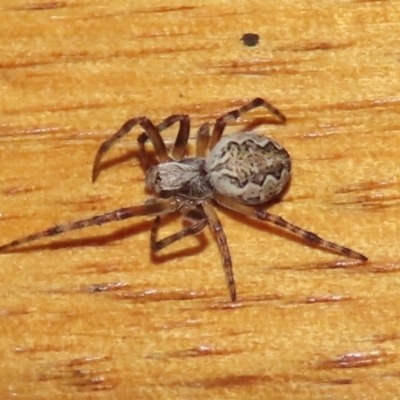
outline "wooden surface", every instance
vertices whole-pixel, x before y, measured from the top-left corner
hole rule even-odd
[[[0,255],[0,398],[5,399],[273,399],[400,399],[400,250],[399,246],[400,184],[400,1],[198,1],[59,1],[1,0],[0,5],[0,147],[0,220],[1,244],[52,225],[143,202],[147,198],[136,147],[137,130],[108,154],[98,182],[91,184],[90,174],[96,148],[131,116],[147,115],[157,123],[172,113],[188,113],[192,116],[193,137],[198,126],[259,96],[268,99],[288,116],[287,126],[261,125],[257,130],[280,141],[293,157],[292,184],[280,203],[273,205],[270,210],[301,226],[367,255],[371,261],[364,265],[322,250],[313,248],[274,228],[219,210],[232,252],[239,301],[230,303],[216,243],[208,229],[202,235],[179,242],[154,257],[149,248],[150,219],[141,218],[75,232]],[[180,220],[171,218],[162,227],[163,236],[180,229]],[[244,33],[258,33],[260,42],[250,48],[240,40]],[[266,114],[261,110],[245,116],[235,129]],[[176,127],[164,133],[170,144],[176,133]]]

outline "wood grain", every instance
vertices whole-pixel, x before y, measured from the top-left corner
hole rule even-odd
[[[139,129],[109,152],[97,183],[90,183],[93,158],[98,146],[129,118],[145,114],[156,123],[173,113],[190,113],[193,132],[202,124],[258,96],[266,98],[288,116],[287,126],[265,125],[256,130],[279,140],[293,156],[292,184],[281,201],[269,209],[304,228],[369,256],[365,265],[308,246],[274,228],[219,210],[232,252],[239,301],[230,304],[216,243],[210,232],[180,242],[156,256],[149,254],[150,219],[143,218],[87,229],[50,240],[45,240],[0,256],[0,397],[26,399],[91,399],[95,398],[138,399],[391,399],[400,398],[400,327],[400,253],[399,242],[400,180],[400,1],[189,1],[175,0],[129,1],[82,0],[53,2],[21,0],[0,1],[0,147],[0,243],[58,224],[146,201],[142,170],[138,162],[136,140]],[[261,109],[249,114],[227,131],[232,131],[265,115]],[[171,217],[163,223],[162,235],[179,230],[180,221]],[[246,32],[260,35],[258,45],[248,48],[241,39]],[[169,144],[175,136],[176,128],[164,133]]]

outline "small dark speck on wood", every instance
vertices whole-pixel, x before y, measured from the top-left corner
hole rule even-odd
[[[242,40],[245,46],[252,47],[257,45],[259,41],[259,35],[254,33],[245,33],[240,40]]]

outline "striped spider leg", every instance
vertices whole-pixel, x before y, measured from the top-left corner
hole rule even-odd
[[[223,195],[216,194],[215,197],[216,201],[221,205],[236,212],[247,216],[248,217],[268,222],[281,228],[282,229],[290,232],[304,241],[321,248],[324,248],[330,251],[349,257],[363,261],[368,259],[360,253],[343,246],[331,242],[324,239],[312,232],[308,231],[289,222],[279,216],[269,213],[269,212],[258,207],[249,207]]]

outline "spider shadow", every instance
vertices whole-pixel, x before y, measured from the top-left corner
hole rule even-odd
[[[220,210],[231,218],[241,223],[245,223],[251,226],[263,231],[267,230],[273,234],[278,236],[309,247],[314,249],[318,249],[324,251],[328,253],[337,254],[335,252],[322,248],[316,244],[307,241],[297,236],[291,232],[287,231],[280,227],[275,225],[270,222],[251,218],[222,206],[218,205],[218,210]],[[275,204],[282,202],[282,199],[286,192],[289,190],[291,182],[289,180],[289,183],[278,197],[260,206],[261,209],[267,209],[271,207]],[[297,225],[295,222],[287,221],[292,223]],[[306,230],[308,228],[301,228]]]
[[[336,254],[336,253],[326,250],[315,244],[308,242],[292,233],[281,228],[267,221],[263,221],[251,218],[239,213],[219,205],[218,210],[227,215],[232,219],[242,224],[245,223],[261,231],[267,231],[275,235],[292,241],[304,245],[306,245],[311,248],[319,249],[325,251],[329,253]],[[269,203],[262,209],[267,209],[275,203]]]
[[[173,259],[196,255],[205,250],[209,243],[209,242],[202,230],[200,233],[194,236],[197,242],[195,246],[185,248],[185,249],[169,252],[165,254],[160,254],[160,252],[151,252],[151,260],[156,264],[160,264]],[[160,225],[160,231],[162,227],[167,225],[177,218],[179,218],[179,214],[173,213],[175,214],[168,215],[162,218]],[[160,251],[165,251],[165,248]],[[186,240],[184,238],[180,240]],[[205,228],[207,228],[207,224]]]
[[[49,243],[39,244],[28,244],[23,247],[8,250],[7,253],[29,253],[33,251],[48,250],[56,250],[80,247],[97,247],[104,246],[110,243],[118,241],[122,241],[130,237],[138,234],[148,232],[150,241],[150,233],[153,222],[152,220],[147,220],[119,229],[107,234],[91,236],[82,238],[64,240],[60,238]],[[197,254],[204,250],[208,245],[208,241],[201,231],[196,237],[198,243],[196,246],[160,255],[151,251],[149,242],[149,248],[151,260],[156,264],[160,264],[173,259]],[[166,225],[174,219],[179,218],[179,214],[175,214],[164,217],[161,223],[161,227]]]
[[[55,250],[79,247],[98,247],[103,246],[115,241],[121,241],[127,238],[150,230],[153,221],[143,221],[132,226],[124,227],[107,234],[91,236],[82,238],[70,239],[62,239],[58,234],[58,240],[54,240],[49,243],[39,244],[27,244],[20,248],[16,248],[8,250],[7,253],[23,253],[40,250]]]
[[[126,162],[135,159],[145,173],[145,169],[141,161],[140,153],[136,144],[136,148],[130,150],[123,154],[123,155],[106,160],[102,160],[100,167],[101,172],[105,171],[115,166]],[[256,128],[262,125],[282,125],[285,123],[279,120],[270,117],[261,117],[253,119],[243,126],[238,132],[252,131]],[[151,165],[157,165],[158,161],[157,157],[154,151],[147,151],[147,162]]]
[[[103,172],[117,165],[122,164],[128,161],[132,161],[132,160],[136,161],[137,165],[140,166],[143,171],[146,171],[142,164],[139,151],[136,149],[132,149],[120,156],[112,158],[108,160],[102,161],[100,165],[100,171]],[[152,152],[148,152],[148,159],[152,166],[153,165],[157,164],[156,155]],[[133,165],[136,166],[136,164]]]

